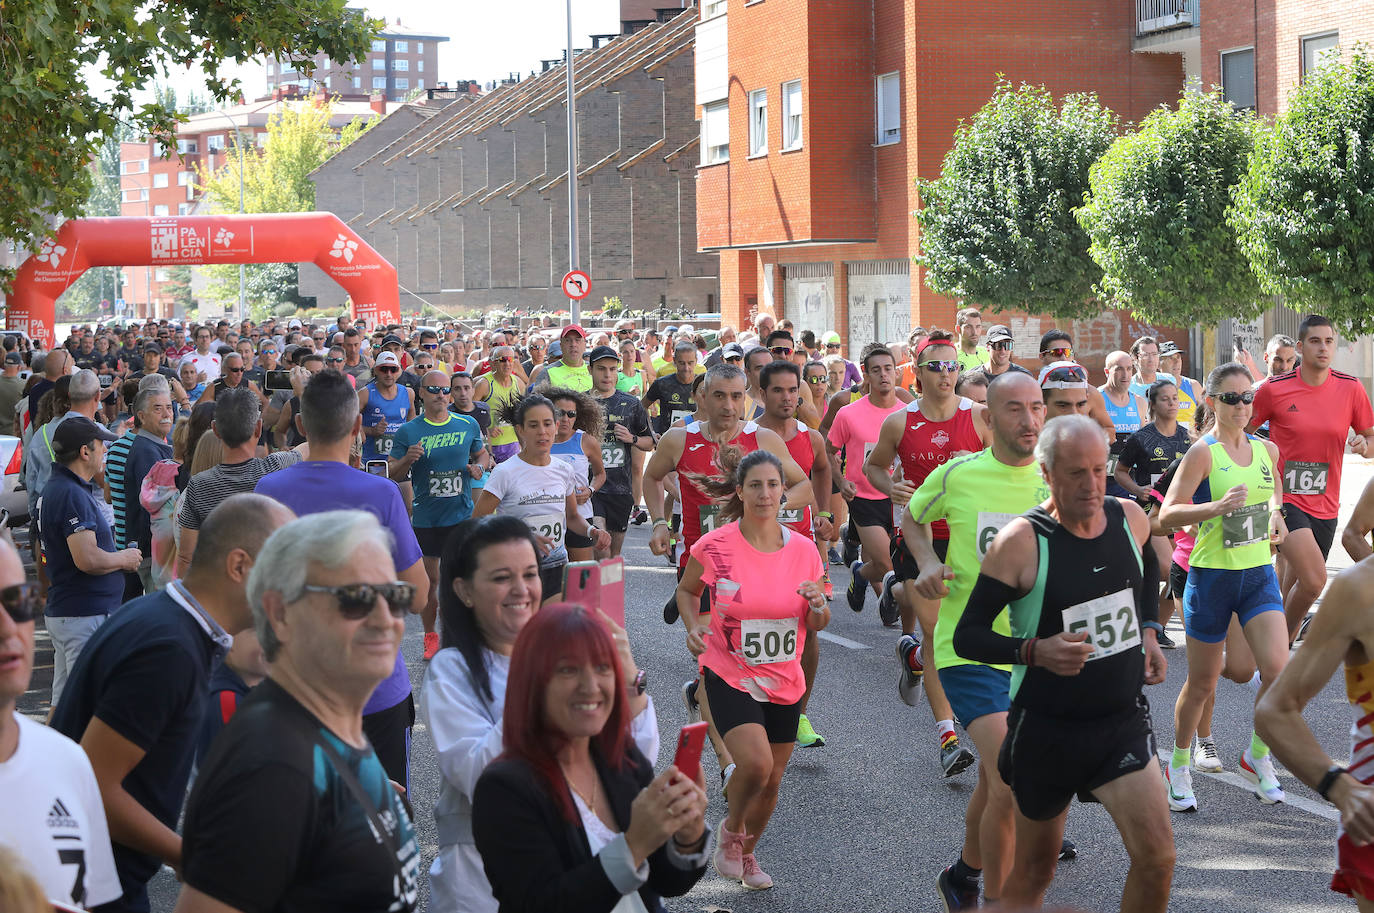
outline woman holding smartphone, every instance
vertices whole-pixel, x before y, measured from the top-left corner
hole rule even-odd
[[[736,766],[729,784],[728,814],[720,826],[714,862],[718,874],[756,891],[771,888],[773,881],[755,859],[756,845],[776,806],[781,778],[793,750],[806,684],[800,660],[806,637],[825,628],[831,618],[820,579],[825,570],[814,542],[784,527],[777,519],[785,488],[781,463],[770,451],[758,450],[741,457],[738,448],[722,447],[717,458],[725,479],[700,477],[693,480],[720,503],[722,524],[696,541],[676,593],[678,610],[686,627],[688,648],[698,659],[713,720]],[[704,585],[713,589],[709,627],[701,623],[699,599]]]

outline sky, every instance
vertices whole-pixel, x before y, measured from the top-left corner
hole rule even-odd
[[[484,83],[505,77],[514,71],[524,76],[539,69],[539,60],[560,57],[566,44],[566,0],[498,0],[491,2],[464,0],[454,3],[437,3],[432,0],[393,0],[369,2],[350,4],[365,7],[370,15],[394,24],[398,17],[404,26],[448,36],[450,40],[439,45],[439,72],[436,80],[454,83],[463,78]],[[589,34],[619,32],[619,0],[571,0],[575,47],[590,47]],[[240,78],[245,96],[250,99],[265,93],[265,71],[260,63],[248,66],[227,68],[227,72]],[[183,99],[189,91],[205,95],[204,83],[193,70],[172,73],[167,80]]]

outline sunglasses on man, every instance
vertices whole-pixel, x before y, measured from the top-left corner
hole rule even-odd
[[[23,583],[0,589],[0,603],[13,622],[21,624],[33,621],[43,608],[45,602],[39,595],[37,584]]]
[[[324,593],[334,597],[340,615],[348,620],[355,621],[367,617],[372,611],[379,597],[385,600],[390,614],[397,619],[406,617],[414,599],[415,585],[408,583],[396,582],[388,584],[350,584],[334,586],[306,585],[302,588],[308,592]]]
[[[1057,360],[1071,360],[1073,355],[1072,347],[1064,346],[1062,347],[1055,347],[1043,350],[1039,353],[1043,356],[1049,355],[1054,357]]]

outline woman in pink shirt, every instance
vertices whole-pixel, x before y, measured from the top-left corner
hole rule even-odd
[[[698,657],[713,722],[734,759],[735,769],[730,781],[728,814],[721,824],[714,862],[718,874],[754,890],[770,888],[773,882],[755,860],[756,845],[776,806],[780,779],[793,750],[805,684],[800,659],[807,635],[824,629],[830,617],[821,581],[824,568],[814,542],[785,528],[776,520],[785,488],[780,460],[768,451],[758,450],[742,457],[738,448],[722,447],[718,457],[725,479],[694,478],[698,485],[722,504],[721,520],[733,520],[702,536],[694,545],[675,597],[686,628],[688,649]],[[711,587],[712,607],[708,625],[701,620],[699,598],[704,586]]]

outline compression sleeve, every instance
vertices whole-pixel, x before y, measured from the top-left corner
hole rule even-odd
[[[1142,576],[1141,587],[1137,599],[1138,612],[1141,622],[1158,622],[1160,570],[1158,556],[1149,541],[1141,548],[1142,560]]]
[[[1023,639],[1006,636],[993,631],[993,623],[997,616],[1008,604],[1021,595],[1010,585],[980,572],[953,635],[953,646],[956,653],[963,658],[987,664],[1020,663],[1019,654]]]

